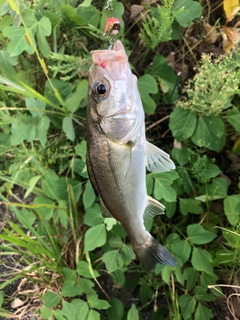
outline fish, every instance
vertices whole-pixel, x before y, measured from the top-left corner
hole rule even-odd
[[[121,41],[117,40],[111,49],[96,50],[92,51],[92,64],[89,70],[89,91],[86,115],[87,167],[90,180],[96,194],[100,199],[100,205],[103,216],[108,217],[113,217],[121,223],[127,234],[134,252],[146,271],[151,272],[159,262],[170,266],[176,266],[176,261],[166,248],[160,244],[145,228],[144,222],[158,214],[163,214],[165,207],[158,201],[147,195],[146,182],[146,168],[151,172],[162,172],[172,170],[175,166],[169,155],[146,140],[145,131],[145,115],[137,84],[137,77],[132,73],[124,47]]]

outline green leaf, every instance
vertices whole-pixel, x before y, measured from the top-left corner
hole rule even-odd
[[[230,110],[228,110],[227,115],[227,119],[231,125],[235,128],[238,133],[240,133],[240,112],[237,107],[234,107]]]
[[[240,194],[235,194],[237,195],[227,196],[224,200],[224,212],[229,222],[233,226],[237,226],[239,222],[240,218]]]
[[[211,262],[212,262],[212,258],[210,254],[210,253],[205,250],[195,247],[194,247],[191,261],[192,265],[195,269],[199,271],[203,271],[210,275],[213,274],[213,270]]]
[[[200,281],[202,288],[203,286],[206,290],[208,289],[208,285],[211,284],[216,284],[217,280],[218,280],[218,276],[214,273],[212,274],[208,274],[204,272],[202,272],[200,277]],[[214,292],[216,293],[215,289]]]
[[[201,203],[199,200],[193,199],[180,198],[180,211],[183,215],[187,215],[189,213],[199,214],[202,213],[203,210],[201,206],[200,207]]]
[[[68,96],[65,102],[65,106],[68,111],[72,113],[73,113],[79,108],[81,103],[84,98],[87,98],[88,92],[88,81],[86,80],[82,80],[78,86],[77,85],[76,91]]]
[[[190,26],[192,22],[195,18],[199,18],[202,14],[203,9],[200,3],[190,0],[177,0],[175,3],[173,10],[173,14],[178,23],[183,27],[186,27]]]
[[[117,298],[114,298],[109,301],[111,307],[109,309],[108,308],[106,312],[108,316],[108,319],[121,320],[122,320],[124,313],[124,306],[122,302]]]
[[[48,130],[50,126],[50,120],[48,116],[44,116],[39,119],[37,127],[37,136],[39,137],[40,143],[44,148],[47,142],[47,136]]]
[[[193,313],[195,309],[196,301],[195,297],[194,297],[187,295],[183,295],[179,297],[179,304],[181,309],[181,313],[184,319],[186,319],[190,318]],[[201,319],[203,320],[205,318]]]
[[[127,320],[139,320],[139,314],[135,304],[133,302],[130,309],[128,312],[127,316]]]
[[[205,292],[207,291],[207,289],[200,286],[196,286],[194,290],[195,295],[198,300],[206,301],[208,302],[215,301],[216,299],[216,298],[213,294]]]
[[[210,201],[212,200],[225,198],[227,196],[227,192],[228,188],[227,180],[223,178],[216,178],[212,180],[212,183],[201,187],[200,190],[204,195],[196,197],[196,199],[201,201],[203,202]]]
[[[87,7],[91,4],[92,0],[84,0],[80,5],[80,6],[85,7]]]
[[[173,111],[170,116],[170,121],[169,126],[172,132],[174,137],[180,142],[186,140],[192,136],[194,132],[196,125],[197,120],[196,113],[190,110],[186,110],[180,107],[176,107]]]
[[[11,39],[7,47],[7,51],[9,52],[11,58],[12,57],[17,56],[21,54],[23,51],[27,51],[28,54],[33,54],[35,50],[35,47],[29,45],[29,44],[25,36],[26,36],[26,31],[24,27],[20,26],[9,26],[3,29],[3,35]],[[33,37],[34,36],[30,37],[33,38]]]
[[[76,307],[77,313],[76,311],[75,319],[73,320],[85,320],[87,316],[89,309],[87,302],[80,299],[75,299],[70,303],[72,304]]]
[[[66,134],[67,138],[72,141],[76,140],[75,139],[75,133],[73,124],[72,119],[71,117],[64,117],[63,122],[63,130]]]
[[[96,312],[98,311],[92,309],[92,310],[89,311],[88,315],[87,320],[100,320],[100,316],[99,312]]]
[[[76,315],[77,310],[75,305],[64,300],[62,302],[62,309],[64,317],[65,317],[69,320],[71,320],[75,318],[75,313]]]
[[[113,272],[123,267],[124,262],[122,257],[118,250],[111,250],[109,251],[104,253],[102,257],[103,262],[106,264],[106,267],[109,272]]]
[[[62,267],[62,272],[64,276],[65,281],[70,280],[74,282],[75,283],[77,278],[77,274],[76,271],[66,267],[64,267],[63,269]]]
[[[81,276],[83,276],[87,278],[93,278],[93,277],[89,269],[89,265],[88,262],[84,261],[79,261],[78,264],[77,269],[77,273]],[[93,273],[95,277],[98,277],[99,275],[99,273],[95,270],[93,270]]]
[[[105,226],[104,224],[100,224],[92,227],[89,229],[87,231],[85,235],[84,246],[84,251],[91,251],[98,247],[99,247],[103,246],[106,242],[106,231]]]
[[[191,251],[191,247],[188,241],[186,240],[175,240],[171,245],[171,249],[176,256],[180,257],[182,263],[184,264],[189,259]]]
[[[184,274],[184,279],[185,279],[187,283],[186,286],[187,290],[192,290],[195,286],[198,280],[198,271],[191,267],[187,267],[184,271],[183,276]]]
[[[83,293],[81,286],[77,285],[75,285],[75,281],[71,280],[67,280],[63,283],[61,291],[63,297],[73,297],[79,295]]]
[[[27,108],[28,108],[30,112],[33,116],[34,117],[42,117],[46,106],[46,103],[43,101],[33,98],[26,98],[25,100]]]
[[[221,117],[210,116],[208,117],[203,116],[198,118],[196,129],[192,137],[192,140],[197,146],[201,147],[205,147],[211,150],[218,152],[222,149],[225,144],[226,138],[225,130],[225,126],[223,121]]]
[[[16,57],[10,57],[9,53],[6,51],[1,50],[0,53],[0,69],[2,74],[7,78],[11,80],[16,80],[16,72],[13,66],[17,65],[18,61],[17,61]]]
[[[136,256],[131,246],[126,244],[124,244],[121,249],[120,252],[121,255],[124,263],[125,266],[126,264],[126,266],[130,264],[136,257]]]
[[[214,316],[211,310],[199,302],[197,307],[196,310],[194,320],[210,320]]]
[[[178,174],[176,172],[174,173],[170,171],[168,172],[152,174],[153,177],[155,181],[154,184],[154,191],[153,193],[155,198],[159,200],[163,199],[167,201],[168,202],[175,202],[176,200],[176,191],[170,186],[174,180],[178,178]]]
[[[190,241],[194,244],[203,244],[211,242],[216,236],[213,232],[206,230],[200,225],[198,224],[191,224],[193,225],[188,225],[187,229],[188,239]]]
[[[76,154],[80,156],[82,159],[83,160],[85,161],[86,157],[86,149],[87,149],[86,145],[86,141],[84,140],[82,141],[80,142],[82,143],[77,144],[74,149],[75,149]]]
[[[72,5],[67,4],[63,4],[61,7],[62,14],[69,20],[74,23],[78,26],[88,25],[88,20],[86,19],[82,16],[77,14],[76,9],[71,6]]]
[[[150,75],[147,74],[142,76],[138,79],[138,87],[139,91],[142,101],[145,112],[153,114],[155,110],[156,106],[156,104],[152,98],[150,97],[150,93],[156,93],[158,92],[158,88],[156,80]]]
[[[87,279],[86,279],[82,277],[78,282],[78,285],[81,286],[82,289],[84,293],[86,293],[88,295],[96,294],[95,290],[93,289],[94,285],[94,284],[91,280]]]
[[[0,292],[0,309],[2,307],[4,298],[3,299],[3,294],[4,293]]]
[[[87,298],[88,303],[91,308],[94,308],[100,310],[107,309],[111,306],[110,305],[107,301],[97,298],[99,297],[95,294],[93,295],[88,295]]]
[[[86,184],[83,196],[83,203],[86,210],[87,208],[91,207],[95,200],[95,194],[90,181],[89,179]]]
[[[103,218],[98,204],[95,203],[92,207],[87,209],[85,214],[84,217],[84,224],[85,224],[92,227],[101,224],[103,221],[104,223],[104,218]]]
[[[173,69],[168,65],[168,61],[164,56],[156,54],[154,57],[151,71],[151,75],[158,80],[162,90],[164,99],[165,102],[173,104],[176,100],[178,96],[177,91],[177,77]]]
[[[51,33],[52,29],[50,20],[46,17],[42,17],[38,23],[37,30],[37,34],[36,32],[38,43],[39,48],[44,57],[48,58],[50,54],[50,47],[46,39],[46,37],[51,35]]]
[[[60,295],[53,292],[46,292],[43,296],[44,306],[47,308],[53,308],[57,306],[61,298],[61,296]]]
[[[187,147],[185,146],[184,145],[181,149],[175,148],[171,151],[171,154],[176,161],[181,165],[183,165],[187,164],[188,161],[190,157],[190,152],[189,152]]]

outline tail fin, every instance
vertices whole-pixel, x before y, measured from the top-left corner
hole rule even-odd
[[[142,264],[144,268],[147,272],[151,272],[155,267],[157,263],[159,263],[171,266],[176,266],[177,264],[176,260],[173,257],[168,251],[168,250],[161,245],[149,234],[149,238],[147,242],[141,246],[133,246],[133,248],[139,260]]]

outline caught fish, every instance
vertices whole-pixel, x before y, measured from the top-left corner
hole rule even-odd
[[[147,141],[145,135],[145,125],[144,112],[137,85],[137,77],[132,74],[123,45],[119,39],[113,46],[111,50],[98,50],[92,51],[92,65],[89,72],[89,95],[87,111],[87,165],[90,179],[93,187],[100,200],[101,209],[104,216],[111,216],[120,221],[128,235],[133,249],[146,271],[152,271],[157,263],[175,266],[176,262],[170,253],[151,236],[144,226],[144,222],[157,214],[163,214],[165,207],[160,203],[147,195],[146,184],[146,168],[152,172],[164,172],[175,168],[174,164],[166,153]]]

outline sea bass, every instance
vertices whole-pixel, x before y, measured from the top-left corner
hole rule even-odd
[[[153,172],[162,172],[176,168],[167,154],[147,141],[145,135],[145,125],[144,112],[137,85],[137,77],[132,74],[123,45],[119,39],[110,50],[92,50],[92,65],[89,72],[89,95],[86,119],[87,123],[87,167],[92,185],[100,200],[101,209],[104,216],[111,216],[120,221],[128,235],[133,249],[146,271],[152,271],[157,263],[162,263],[175,267],[176,262],[172,255],[147,232],[144,226],[144,221],[155,215],[164,213],[165,206],[147,195],[146,184],[146,168]]]

